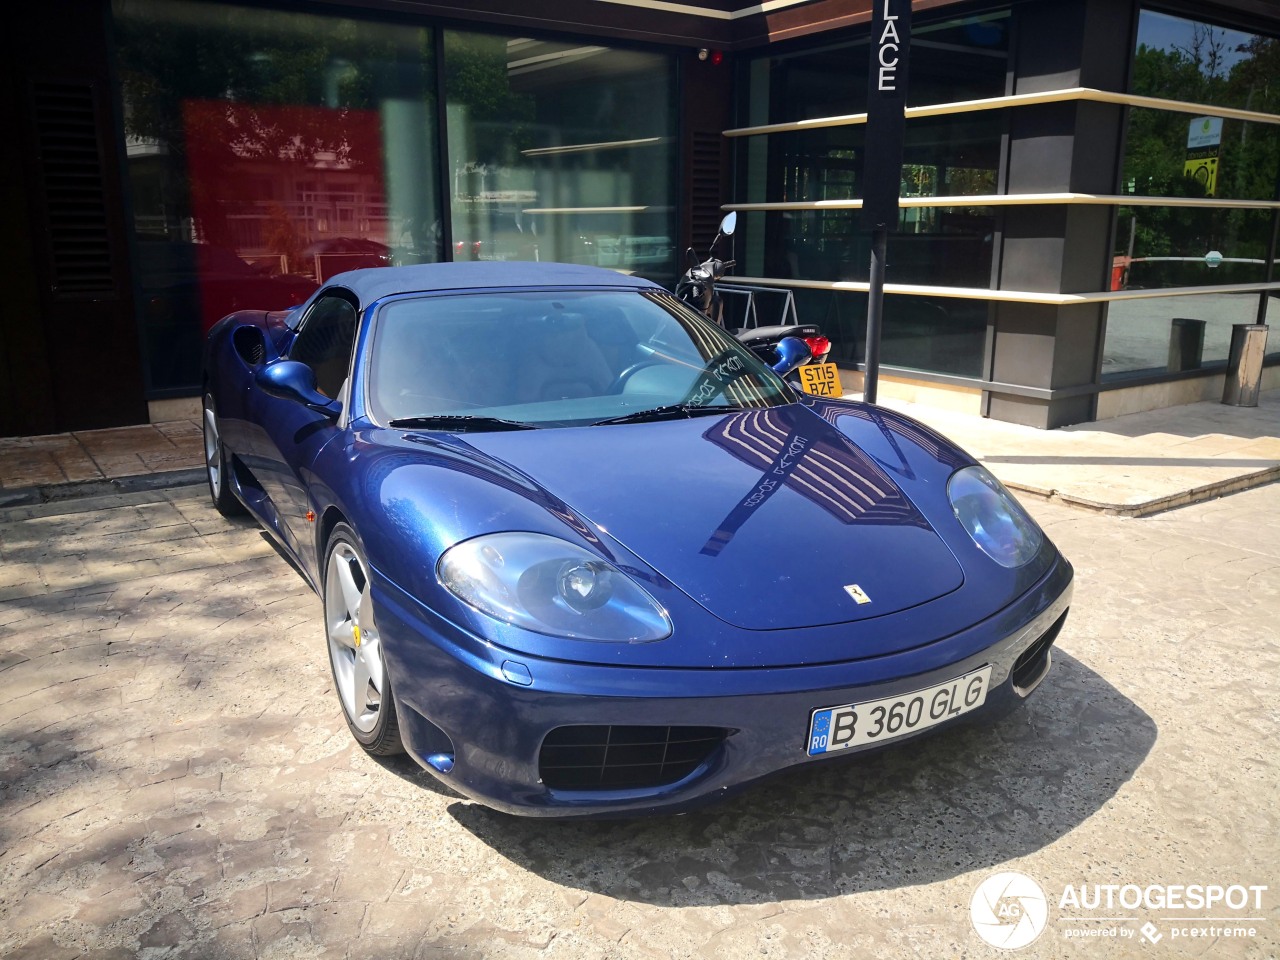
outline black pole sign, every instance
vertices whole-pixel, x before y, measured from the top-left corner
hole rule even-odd
[[[873,0],[873,14],[869,69],[867,122],[863,170],[863,227],[870,230],[895,228],[898,222],[901,172],[904,134],[911,9],[910,0]]]
[[[888,232],[898,224],[910,33],[911,0],[872,0],[873,10],[868,87],[868,119],[865,140],[863,171],[863,226],[872,232],[869,293],[864,362],[864,400],[874,404],[877,399],[884,282]]]

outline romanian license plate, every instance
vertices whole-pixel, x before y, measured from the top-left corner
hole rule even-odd
[[[843,393],[836,364],[832,363],[813,364],[809,363],[797,368],[802,388],[807,394],[830,397],[841,397]]]
[[[898,696],[873,701],[817,709],[812,713],[808,744],[808,755],[818,755],[864,745],[882,742],[923,730],[980,707],[987,697],[992,667],[988,665],[950,681]]]

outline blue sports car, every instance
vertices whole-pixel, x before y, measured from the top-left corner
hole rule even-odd
[[[801,341],[784,340],[774,369],[653,282],[585,266],[478,262],[364,269],[334,276],[303,305],[288,312],[243,311],[220,320],[208,336],[203,418],[209,488],[220,512],[250,511],[320,593],[334,684],[351,733],[372,754],[408,753],[459,792],[502,811],[545,816],[629,815],[694,807],[778,771],[850,755],[954,724],[992,716],[1026,698],[1045,676],[1071,597],[1073,569],[999,482],[962,450],[918,423],[875,406],[807,396],[787,383],[786,374],[809,356]]]

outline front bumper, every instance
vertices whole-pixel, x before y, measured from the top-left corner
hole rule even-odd
[[[1073,571],[1060,556],[1044,577],[1018,600],[987,620],[921,648],[865,660],[800,667],[722,670],[615,667],[544,660],[483,645],[374,574],[374,600],[398,708],[402,735],[412,757],[456,790],[491,807],[523,816],[622,816],[679,811],[718,799],[783,769],[882,748],[880,743],[811,758],[805,748],[813,709],[891,697],[943,683],[987,665],[992,667],[988,697],[981,708],[909,736],[887,740],[887,746],[961,723],[989,720],[1013,707],[1032,692],[1048,670],[1052,642],[1071,602]],[[579,725],[660,725],[726,728],[729,734],[694,771],[674,782],[643,788],[574,790],[549,788],[539,778],[539,754],[547,734],[558,727]],[[441,756],[452,759],[447,774],[439,770]]]

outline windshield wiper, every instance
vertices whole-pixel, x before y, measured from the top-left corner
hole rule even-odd
[[[683,419],[705,414],[716,414],[738,412],[745,408],[730,404],[710,405],[699,405],[688,403],[677,403],[644,410],[635,411],[630,413],[597,421],[591,425],[604,425],[660,421],[674,419]]]
[[[441,414],[392,419],[388,424],[392,428],[437,429],[453,432],[519,430],[538,429],[535,425],[524,422],[494,417],[459,414]]]

